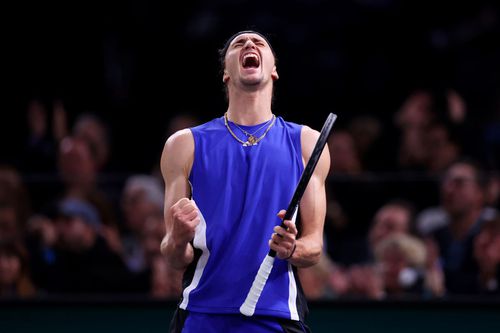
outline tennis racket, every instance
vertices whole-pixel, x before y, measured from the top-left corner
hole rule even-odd
[[[309,160],[302,174],[285,214],[280,227],[287,228],[283,221],[287,220],[291,220],[297,210],[298,206],[322,153],[337,116],[331,112],[324,124],[319,137],[315,145]],[[257,304],[273,266],[276,254],[274,250],[271,249],[264,259],[260,266],[257,274],[255,278],[244,302],[240,308],[240,312],[246,316],[253,316]]]

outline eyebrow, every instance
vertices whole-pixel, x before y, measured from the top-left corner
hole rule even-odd
[[[245,41],[250,38],[253,42],[263,42],[267,44],[263,39],[257,36],[247,37],[249,36],[240,36],[236,38],[232,44],[234,44],[233,45],[243,41]]]

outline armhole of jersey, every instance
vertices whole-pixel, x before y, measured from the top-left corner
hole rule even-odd
[[[193,197],[193,186],[190,180],[188,180],[188,183],[190,187],[190,198],[192,201]]]
[[[302,151],[302,133],[304,129],[304,127],[303,125],[299,125],[299,129],[298,148],[298,152],[300,157],[301,165],[301,173],[304,169],[306,164]]]
[[[192,186],[193,180],[193,172],[195,165],[196,160],[196,156],[197,148],[196,150],[197,143],[196,145],[197,139],[197,135],[195,135],[195,131],[193,131],[193,128],[191,128],[189,129],[192,135],[193,139],[193,158],[192,163],[188,176],[188,182],[191,189],[191,200],[193,196],[193,184]]]

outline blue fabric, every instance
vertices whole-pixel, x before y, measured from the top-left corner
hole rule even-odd
[[[260,265],[269,250],[268,242],[273,232],[273,227],[281,223],[276,214],[282,209],[286,209],[303,170],[300,138],[301,126],[283,120],[280,116],[264,139],[254,146],[244,146],[232,137],[225,126],[223,116],[191,129],[195,143],[195,157],[189,180],[193,187],[193,197],[206,221],[207,229],[206,233],[207,245],[210,255],[199,284],[189,295],[187,310],[209,313],[239,313],[239,308],[245,299]],[[288,302],[289,290],[288,262],[276,258],[273,269],[257,306],[255,314],[291,318]],[[256,137],[262,135],[266,127],[261,124],[254,126],[244,126],[244,130],[252,133],[257,130]],[[245,135],[234,124],[230,124],[234,133],[245,141]]]
[[[190,312],[186,319],[182,333],[219,333],[223,332],[240,333],[271,333],[275,332],[283,333],[283,329],[281,328],[280,324],[271,318],[252,316],[254,317],[246,317],[242,315],[227,315],[207,314],[192,312]]]

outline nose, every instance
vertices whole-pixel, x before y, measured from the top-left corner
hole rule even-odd
[[[244,45],[244,49],[253,48],[257,47],[255,45],[255,44],[251,39],[247,39]]]

